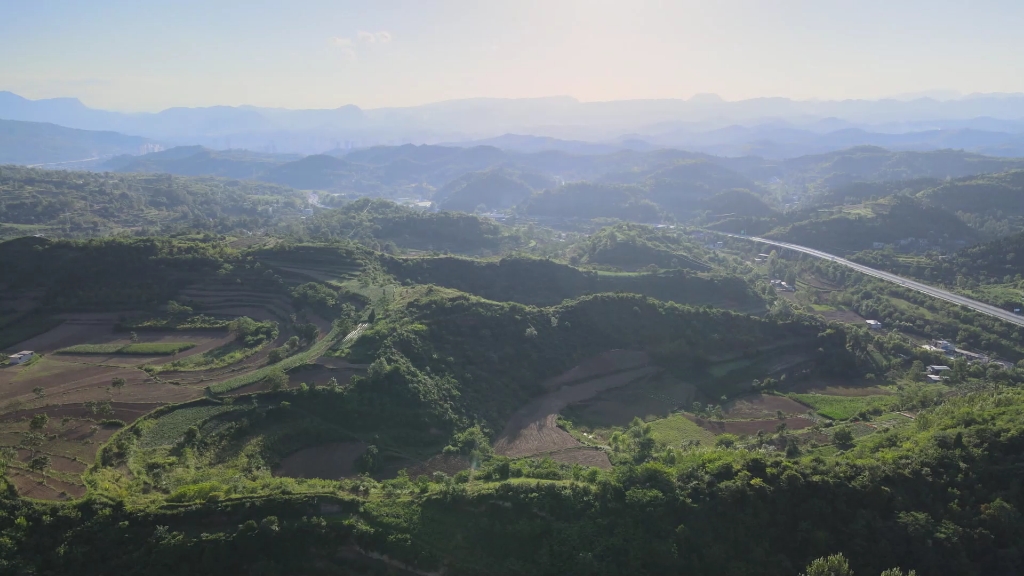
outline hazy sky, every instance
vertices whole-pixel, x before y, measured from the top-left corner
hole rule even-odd
[[[969,92],[1024,92],[1024,0],[798,0],[616,1],[586,0],[419,1],[337,0],[0,0],[0,88],[32,98],[75,96],[94,107],[127,110],[157,110],[173,106],[233,105],[246,104],[300,108],[331,108],[350,103],[369,108],[412,105],[453,98],[569,95],[585,100],[684,98],[698,92],[715,92],[730,100],[761,96],[834,99],[867,98],[939,88]]]

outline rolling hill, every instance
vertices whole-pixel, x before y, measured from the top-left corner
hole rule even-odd
[[[435,193],[433,200],[441,209],[471,212],[482,206],[488,210],[507,209],[519,204],[528,198],[534,191],[534,187],[523,180],[518,173],[500,169],[466,174],[447,184]],[[532,181],[543,181],[541,177],[533,176]]]

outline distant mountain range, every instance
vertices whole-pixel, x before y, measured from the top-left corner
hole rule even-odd
[[[144,137],[171,144],[198,144],[217,149],[243,148],[268,152],[320,153],[327,150],[358,148],[381,144],[450,142],[471,146],[483,144],[520,152],[558,150],[575,154],[601,154],[625,149],[642,151],[670,147],[727,156],[756,155],[777,159],[862,145],[874,145],[906,150],[960,149],[1001,156],[1024,155],[1024,94],[974,95],[958,99],[799,101],[782,98],[761,98],[731,102],[710,95],[684,100],[671,99],[600,102],[580,102],[570,97],[455,100],[404,108],[362,109],[353,105],[321,110],[294,110],[245,106],[234,107],[174,108],[155,113],[123,113],[93,109],[73,98],[29,100],[9,92],[0,92],[0,119],[52,123],[71,128],[112,131]]]
[[[620,151],[607,154],[577,155],[556,151],[518,153],[487,146],[462,147],[401,145],[306,156],[258,153],[238,150],[216,151],[201,147],[180,147],[141,156],[121,156],[109,160],[98,169],[119,172],[166,173],[189,176],[209,175],[262,181],[302,189],[371,196],[428,198],[444,209],[471,211],[521,207],[532,215],[558,217],[586,213],[595,218],[626,218],[639,221],[659,221],[665,214],[684,220],[703,210],[713,214],[762,215],[767,209],[757,197],[773,197],[778,204],[792,203],[790,196],[835,189],[835,197],[860,199],[892,195],[920,183],[912,192],[936,187],[946,180],[1024,168],[1024,159],[990,157],[957,151],[895,152],[876,147],[860,147],[784,160],[773,160],[754,157],[726,158],[674,150]],[[900,185],[877,184],[850,188],[851,183],[901,181]]]

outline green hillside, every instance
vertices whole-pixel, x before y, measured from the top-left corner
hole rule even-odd
[[[940,248],[949,249],[977,242],[981,235],[948,211],[925,204],[906,197],[894,197],[883,201],[834,209],[829,216],[794,223],[768,232],[765,237],[784,240],[842,254],[870,249],[876,244],[894,244],[903,249],[921,251]]]
[[[472,212],[481,207],[487,210],[507,209],[524,202],[535,190],[515,173],[501,169],[467,174],[447,184],[435,193],[433,200],[441,209],[468,212]]]
[[[685,269],[700,271],[709,271],[711,267],[707,260],[708,254],[705,248],[680,232],[668,229],[635,224],[622,224],[601,229],[574,248],[575,256],[581,264],[602,265],[633,271],[652,265],[658,268]]]
[[[977,214],[989,212],[1001,212],[1011,216],[1024,216],[1024,169],[1015,171],[964,178],[946,182],[939,186],[921,192],[918,196],[925,201],[954,212],[964,212]]]
[[[604,274],[583,270],[548,260],[529,258],[506,257],[496,262],[483,262],[462,258],[435,258],[386,259],[385,268],[399,280],[421,284],[434,284],[473,294],[486,299],[540,306],[550,306],[588,294],[622,292],[639,294],[660,300],[692,305],[709,305],[752,312],[765,309],[764,298],[740,277],[720,275],[701,275],[680,270],[650,274]]]
[[[783,161],[781,165],[788,180],[797,183],[814,184],[830,187],[844,186],[860,181],[911,180],[921,178],[957,178],[977,174],[1000,172],[1022,166],[1019,159],[991,157],[957,150],[942,150],[925,152],[903,151],[891,151],[877,146],[858,146],[843,150],[821,154],[804,156]]]
[[[266,208],[277,209],[278,214],[297,214],[306,203],[305,195],[295,190],[265,183],[243,182],[206,177],[182,177],[165,175],[51,171],[23,167],[7,166],[0,168],[0,238],[35,233],[68,237],[99,236],[128,229],[153,231],[187,225],[199,220],[209,227],[211,222],[231,218],[247,218],[242,226],[256,228],[260,220],[267,215]]]
[[[493,221],[458,212],[427,212],[397,205],[388,201],[364,198],[337,209],[322,211],[306,221],[305,230],[314,237],[323,240],[339,239],[357,241],[378,250],[387,249],[390,243],[398,247],[425,251],[447,251],[471,254],[517,246],[521,240],[508,230]]]
[[[657,222],[662,220],[662,210],[646,198],[646,191],[638,186],[601,184],[586,182],[579,182],[536,193],[525,202],[523,209],[527,215],[563,219],[584,219],[609,218],[645,222]]]

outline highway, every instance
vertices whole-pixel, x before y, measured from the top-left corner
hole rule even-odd
[[[1024,316],[947,291],[893,274],[868,267],[822,251],[789,243],[761,238],[721,232],[713,232],[726,236],[758,242],[803,253],[838,263],[868,275],[889,281],[909,289],[923,293],[933,297],[966,307],[980,313],[1020,326],[1024,326]]]

